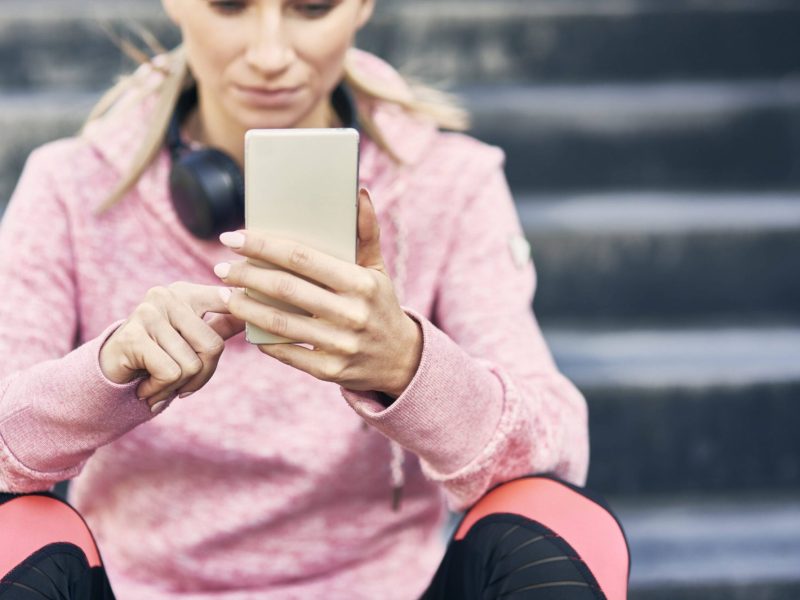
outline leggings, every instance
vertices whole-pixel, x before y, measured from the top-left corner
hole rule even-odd
[[[527,476],[495,486],[467,511],[451,537],[444,557],[421,600],[625,600],[630,566],[629,549],[621,526],[603,500],[582,489],[548,476]],[[115,600],[92,535],[81,516],[64,501],[48,493],[26,495],[0,494],[0,600]]]

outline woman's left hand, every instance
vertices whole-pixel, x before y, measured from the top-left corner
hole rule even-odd
[[[379,244],[379,227],[369,193],[362,188],[359,193],[357,262],[352,264],[301,244],[245,230],[221,234],[221,242],[244,257],[269,262],[288,271],[259,268],[244,261],[221,263],[215,267],[215,273],[231,288],[248,288],[306,310],[311,316],[289,313],[264,304],[246,295],[242,289],[224,290],[230,314],[274,334],[311,345],[313,350],[293,343],[258,345],[261,352],[324,381],[334,382],[348,389],[381,392],[395,398],[405,390],[417,370],[422,348],[422,335],[418,324],[401,309],[385,267]]]

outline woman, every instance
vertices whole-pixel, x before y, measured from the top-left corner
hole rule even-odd
[[[584,483],[587,466],[586,404],[578,391],[557,371],[530,310],[535,278],[502,170],[502,152],[460,134],[440,132],[437,126],[458,126],[461,113],[437,99],[422,100],[385,62],[351,48],[355,34],[370,18],[375,0],[163,0],[164,7],[183,35],[182,47],[147,64],[103,98],[80,136],[47,145],[32,153],[4,218],[0,246],[6,293],[0,301],[0,445],[2,490],[16,494],[47,490],[60,480],[73,479],[69,498],[93,530],[117,598],[575,598],[624,597],[628,560],[621,531],[607,511],[567,484],[526,474],[547,472],[574,484]],[[197,238],[182,224],[169,182],[177,164],[193,151],[215,147],[241,169],[244,132],[250,128],[331,127],[358,122],[362,139],[359,195],[358,264],[346,264],[299,245],[233,227],[215,239]],[[84,585],[97,597],[111,597],[98,554],[79,519],[46,495],[10,499],[2,508],[32,506],[36,521],[73,529],[56,535],[24,527],[9,547],[0,594],[53,593],[44,589]],[[313,345],[249,345],[240,334],[246,321]],[[315,317],[283,314],[242,295],[244,285],[308,309]],[[452,510],[470,509],[442,561],[441,529],[446,513],[442,495]],[[284,275],[245,265],[246,256],[282,264],[295,274]],[[53,540],[67,545],[70,552],[36,554]]]

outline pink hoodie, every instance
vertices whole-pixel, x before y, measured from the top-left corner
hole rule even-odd
[[[166,188],[171,161],[163,150],[124,201],[99,217],[92,214],[124,171],[141,138],[153,97],[94,124],[86,135],[50,143],[31,154],[0,228],[0,357],[0,490],[21,492],[48,489],[58,481],[72,478],[71,499],[94,530],[118,599],[415,598],[425,589],[441,558],[445,498],[451,510],[465,509],[495,483],[529,472],[552,472],[580,485],[585,479],[588,457],[586,405],[579,391],[558,372],[530,310],[535,281],[533,266],[520,251],[520,226],[502,170],[503,152],[463,135],[444,133],[388,104],[371,109],[382,130],[406,164],[399,168],[369,139],[362,140],[361,183],[371,190],[382,228],[382,248],[406,310],[423,325],[424,347],[420,366],[408,389],[386,410],[366,393],[352,393],[271,360],[238,336],[228,341],[214,378],[193,396],[177,401],[155,419],[134,394],[137,382],[120,386],[106,380],[97,364],[100,345],[153,287],[180,280],[219,285],[211,267],[219,261],[238,258],[218,243],[198,241],[179,225]],[[390,449],[387,436],[406,449],[404,498],[399,512],[390,508]],[[397,74],[376,57],[355,51],[362,69],[392,85],[401,85]],[[147,82],[158,76],[144,69]]]

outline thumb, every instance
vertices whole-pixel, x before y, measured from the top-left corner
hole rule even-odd
[[[369,192],[366,188],[360,188],[358,200],[358,239],[357,264],[363,267],[375,269],[385,272],[385,267],[380,248],[380,230],[375,211]]]
[[[232,315],[224,314],[216,314],[208,320],[208,324],[223,340],[227,340],[245,329],[245,322],[238,319]]]

